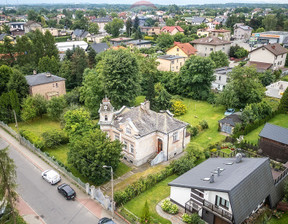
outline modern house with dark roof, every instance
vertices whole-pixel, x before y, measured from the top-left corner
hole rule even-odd
[[[107,43],[94,43],[96,42],[93,43],[89,46],[93,47],[91,48],[94,49],[96,53],[100,53],[107,50],[108,48],[109,50],[109,47]]]
[[[251,64],[255,64],[258,70],[259,70],[259,66],[261,69],[261,65],[266,64],[268,68],[272,68],[270,69],[276,70],[284,68],[288,50],[280,45],[279,43],[275,43],[273,44],[268,44],[255,49],[250,52],[249,56],[250,60],[249,63]]]
[[[212,158],[208,159],[168,184],[171,188],[170,195],[170,200],[180,206],[184,208],[186,213],[198,213],[201,218],[209,224],[228,223],[239,224],[255,212],[266,202],[270,207],[274,207],[283,195],[283,189],[284,181],[287,180],[287,173],[279,180],[274,180],[270,166],[269,158],[242,158],[242,154],[237,154],[235,158]]]
[[[209,56],[211,52],[222,51],[228,55],[229,54],[231,42],[230,41],[222,40],[217,37],[203,37],[205,38],[197,39],[191,42],[193,45],[197,50],[197,55],[204,56],[204,57]]]
[[[71,36],[72,40],[80,41],[89,36],[91,36],[89,32],[81,29],[76,29],[72,32]]]
[[[260,139],[259,140],[259,146],[262,151],[264,155],[268,156],[272,159],[286,163],[288,160],[288,129],[275,125],[268,123],[267,122],[259,135]]]
[[[100,129],[106,133],[113,140],[118,140],[123,143],[123,155],[126,160],[137,166],[139,166],[152,159],[151,164],[156,164],[160,162],[168,160],[176,155],[180,154],[189,142],[190,140],[190,136],[186,131],[187,123],[181,121],[174,118],[172,113],[168,111],[163,111],[158,113],[150,109],[150,102],[146,101],[139,106],[131,108],[124,106],[119,110],[115,111],[108,98],[104,98],[100,106],[99,113],[100,117],[99,121]]]
[[[29,86],[29,91],[30,95],[34,96],[37,94],[41,95],[45,97],[45,99],[49,100],[53,97],[57,97],[66,94],[65,80],[64,78],[53,75],[51,73],[45,72],[47,73],[42,73],[30,75],[25,76],[27,82]]]
[[[240,120],[241,112],[237,112],[230,115],[229,115],[218,121],[221,132],[223,132],[229,134],[233,134],[234,129],[237,123],[242,123],[242,122],[241,118]]]

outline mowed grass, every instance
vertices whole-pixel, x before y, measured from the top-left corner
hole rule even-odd
[[[277,115],[273,118],[268,121],[268,123],[269,123],[280,126],[286,128],[288,128],[288,114],[281,114]],[[244,137],[245,140],[251,143],[256,144],[258,143],[259,135],[265,124],[263,124],[254,130],[249,133],[245,136]]]
[[[195,137],[191,139],[191,142],[195,142],[202,146],[202,147],[207,148],[209,144],[213,144],[225,139],[225,136],[220,134],[218,131],[218,121],[224,117],[225,107],[223,106],[218,106],[212,105],[204,101],[198,101],[187,98],[183,100],[188,110],[186,114],[182,115],[183,116],[175,117],[186,122],[193,126],[198,125],[201,120],[206,120],[210,128],[200,133]]]
[[[271,224],[287,224],[288,222],[288,212],[287,212],[279,219],[278,219],[274,217],[273,217],[266,223]]]
[[[176,175],[172,175],[159,183],[155,185],[155,186],[141,194],[124,205],[125,208],[129,210],[136,215],[136,216],[141,217],[143,208],[146,201],[147,201],[149,208],[150,213],[152,217],[160,222],[160,223],[164,224],[168,224],[172,223],[170,221],[165,219],[158,215],[156,211],[156,205],[162,200],[170,195],[170,188],[167,184],[177,177]]]
[[[38,117],[31,121],[27,122],[19,122],[18,125],[20,130],[27,130],[31,132],[37,136],[41,138],[42,133],[43,133],[50,130],[61,130],[60,122],[51,120],[45,115],[42,118]],[[91,184],[94,184],[93,183],[79,173],[80,172],[70,164],[68,163],[67,158],[67,154],[69,151],[68,143],[63,145],[60,145],[52,149],[44,148],[43,151],[49,153],[51,157],[53,156],[62,163],[69,168],[72,173],[75,177],[79,177],[83,183],[89,182]],[[125,164],[121,162],[120,162],[118,167],[115,172],[115,178],[121,176],[132,169],[131,168]],[[16,131],[15,123],[12,123],[8,125]],[[93,122],[98,123],[98,119]]]

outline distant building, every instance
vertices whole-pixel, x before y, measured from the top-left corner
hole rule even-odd
[[[259,44],[271,44],[275,43],[284,44],[284,46],[288,45],[288,32],[286,31],[265,31],[267,32],[257,33],[253,33],[252,36],[253,37],[257,39],[256,42]]]
[[[42,27],[38,22],[32,21],[27,21],[29,22],[25,23],[24,27],[25,33],[30,33],[28,32],[36,31],[38,29],[41,33],[42,31]]]
[[[109,45],[108,47],[107,43],[93,43],[89,46],[93,47],[91,48],[94,49],[97,54],[107,50],[108,48],[109,50]]]
[[[204,37],[206,38],[197,39],[191,42],[193,45],[197,50],[197,55],[204,56],[204,57],[209,56],[211,52],[222,51],[226,54],[228,55],[229,54],[231,42],[229,41],[222,40],[216,37]]]
[[[56,28],[44,28],[43,27],[42,32],[44,35],[46,31],[49,31],[52,35],[52,36],[56,37],[61,36],[59,34],[59,30]]]
[[[204,17],[193,17],[190,21],[191,25],[201,25],[202,23],[206,23],[209,21]]]
[[[191,44],[187,43],[174,42],[174,46],[167,50],[166,54],[169,55],[181,56],[186,57],[190,57],[192,55],[196,55],[197,51]]]
[[[114,38],[110,39],[110,41],[111,45],[116,46],[123,44],[125,44],[129,41],[133,40],[132,38],[124,37],[117,37],[119,38]]]
[[[243,39],[247,40],[251,37],[252,31],[253,29],[250,27],[246,25],[242,24],[235,24],[234,27],[234,33],[233,37],[236,39]]]
[[[141,32],[148,35],[148,36],[159,35],[161,31],[161,28],[159,27],[140,27]]]
[[[197,31],[197,35],[200,37],[217,37],[222,40],[230,41],[231,37],[231,31],[222,29],[198,29]]]
[[[179,32],[182,33],[184,33],[184,30],[179,26],[165,26],[161,29],[161,33],[168,33],[172,35],[174,35]]]
[[[72,32],[71,36],[72,40],[80,41],[89,36],[91,36],[89,32],[81,29],[76,29]]]
[[[268,44],[261,47],[255,49],[250,52],[249,57],[250,58],[249,65],[251,65],[255,64],[258,70],[263,68],[264,65],[267,65],[264,68],[276,70],[284,68],[288,50],[277,43],[273,44]]]
[[[94,20],[92,21],[98,24],[99,28],[99,32],[105,32],[105,25],[112,21],[113,20],[109,17],[100,17],[102,18],[97,18]]]
[[[29,86],[29,91],[30,95],[34,96],[38,94],[43,96],[46,98],[45,99],[49,100],[53,97],[57,97],[66,94],[65,80],[64,78],[53,75],[47,72],[48,73],[42,73],[30,75],[25,76],[26,79]]]
[[[288,87],[288,82],[284,81],[279,81],[274,83],[273,83],[267,86],[266,85],[266,90],[265,92],[266,96],[276,98],[281,99],[285,91]]]
[[[66,42],[62,42],[56,43],[56,46],[59,52],[65,52],[69,49],[72,50],[74,48],[79,47],[86,51],[87,50],[88,44],[84,41],[68,41]]]
[[[225,133],[229,134],[229,135],[233,134],[234,129],[237,123],[242,123],[242,120],[240,119],[241,115],[241,112],[237,112],[230,115],[229,115],[218,121],[220,130]]]
[[[99,121],[100,129],[108,134],[111,140],[119,140],[123,145],[123,158],[137,166],[142,165],[152,158],[152,164],[156,164],[160,162],[169,160],[182,152],[190,140],[190,136],[186,132],[186,128],[188,124],[177,119],[168,111],[165,111],[158,113],[150,109],[150,102],[146,101],[139,106],[131,108],[124,106],[116,112],[109,99],[105,98],[100,106],[99,113],[100,117]]]
[[[259,147],[262,151],[264,155],[268,156],[272,159],[280,161],[284,163],[288,162],[288,129],[275,125],[268,123],[267,122],[259,135],[260,139],[259,140]]]
[[[10,32],[12,36],[16,37],[17,36],[21,36],[25,34],[24,27],[25,22],[10,22],[9,24],[10,28]]]
[[[162,56],[158,56],[156,61],[160,63],[159,64],[157,68],[160,71],[168,71],[179,72],[181,68],[185,63],[186,59],[187,58],[183,56],[169,55],[160,55]]]
[[[133,48],[134,47],[139,49],[142,48],[150,48],[152,46],[152,42],[148,40],[144,40],[138,39],[140,40],[133,40],[126,42],[126,45]]]
[[[229,74],[232,70],[232,68],[228,67],[221,67],[223,68],[218,68],[214,70],[214,73],[215,79],[216,80],[212,81],[212,89],[218,90],[219,91],[223,91],[229,80]]]

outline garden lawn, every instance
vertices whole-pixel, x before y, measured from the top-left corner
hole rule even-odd
[[[269,123],[280,126],[286,128],[288,128],[288,114],[281,114],[277,115],[273,118],[268,121],[268,123]],[[263,128],[265,124],[263,124],[256,129],[252,131],[245,136],[244,135],[244,140],[248,141],[249,142],[254,144],[258,144],[259,134]]]
[[[170,224],[171,222],[165,219],[158,215],[156,211],[156,205],[162,200],[170,195],[170,188],[167,184],[177,177],[176,175],[172,175],[159,183],[155,185],[155,186],[141,194],[124,205],[125,208],[129,210],[133,213],[140,218],[141,217],[143,208],[146,201],[147,200],[148,205],[151,216],[163,224]]]
[[[191,142],[195,142],[205,148],[210,144],[214,144],[220,141],[225,139],[225,136],[220,134],[218,130],[218,121],[224,117],[225,107],[223,106],[215,106],[208,103],[204,101],[198,101],[190,99],[183,99],[184,103],[188,109],[186,114],[182,115],[183,116],[175,117],[186,122],[193,126],[198,125],[200,121],[204,120],[208,121],[209,129],[205,130],[200,133],[195,137],[191,139]]]
[[[278,219],[274,217],[273,217],[266,223],[269,224],[287,224],[288,222],[288,214],[287,212],[279,219]]]

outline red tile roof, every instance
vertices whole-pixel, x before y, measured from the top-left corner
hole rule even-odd
[[[187,43],[174,42],[174,46],[172,48],[176,46],[178,46],[187,56],[188,54],[188,57],[192,55],[195,55],[197,51],[191,44]],[[170,47],[169,51],[171,49]]]
[[[160,30],[163,32],[165,30],[170,33],[176,28],[179,32],[184,32],[184,30],[179,26],[165,26]]]

